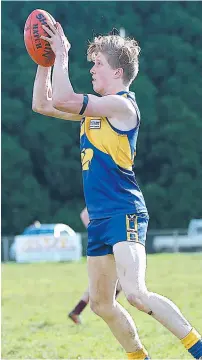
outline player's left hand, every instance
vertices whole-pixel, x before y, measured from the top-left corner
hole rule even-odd
[[[47,26],[43,25],[42,26],[49,36],[50,37],[42,36],[41,37],[41,38],[50,43],[52,49],[56,56],[59,54],[68,55],[69,49],[70,51],[71,46],[69,42],[64,33],[62,26],[57,22],[54,26],[51,22],[47,22]]]

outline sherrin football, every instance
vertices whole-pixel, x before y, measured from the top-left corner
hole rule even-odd
[[[47,12],[43,10],[35,9],[29,16],[26,21],[24,29],[24,40],[26,48],[29,54],[33,61],[39,65],[46,67],[53,66],[55,59],[55,55],[51,48],[50,44],[46,41],[40,38],[40,36],[48,36],[44,29],[43,30],[42,25],[47,25],[48,20],[55,25],[56,23],[55,19]]]

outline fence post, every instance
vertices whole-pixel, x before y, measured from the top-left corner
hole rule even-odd
[[[179,248],[178,235],[178,230],[176,229],[173,233],[174,242],[173,251],[173,252],[178,253],[179,252]]]
[[[5,236],[3,238],[2,236],[3,248],[3,261],[5,262],[9,261],[9,238]]]

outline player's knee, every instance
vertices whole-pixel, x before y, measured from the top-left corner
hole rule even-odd
[[[139,310],[148,313],[150,310],[147,305],[147,303],[148,293],[145,291],[138,291],[140,292],[132,293],[131,293],[127,295],[127,299],[130,304],[135,307]]]
[[[143,308],[144,310],[143,304],[141,300],[141,298],[138,294],[130,293],[127,297],[128,302],[133,306],[137,308],[138,310],[143,311],[144,311]]]
[[[90,300],[90,307],[93,312],[97,315],[106,320],[109,318],[111,318],[113,315],[113,305],[109,304],[104,304],[101,302]]]
[[[95,301],[90,298],[89,305],[90,305],[90,309],[96,314],[98,315],[99,309],[99,302]]]

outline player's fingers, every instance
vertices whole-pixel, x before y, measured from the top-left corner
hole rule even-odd
[[[65,40],[67,45],[70,50],[71,46],[71,45],[67,38],[65,36]]]
[[[56,28],[54,24],[48,20],[47,19],[47,24],[48,26],[55,35],[56,33]]]
[[[63,29],[59,22],[56,22],[56,27],[58,31],[61,36],[62,40],[63,38],[63,43],[66,43],[68,46],[70,50],[71,46],[71,45],[68,40],[64,33]]]
[[[47,26],[43,25],[42,24],[43,29],[47,32],[48,35],[52,36],[53,34],[53,33]]]
[[[52,41],[51,38],[43,36],[40,36],[40,38],[44,40],[49,42],[51,45]]]
[[[56,27],[59,32],[62,36],[65,36],[64,33],[63,29],[60,23],[58,22],[56,22]]]

